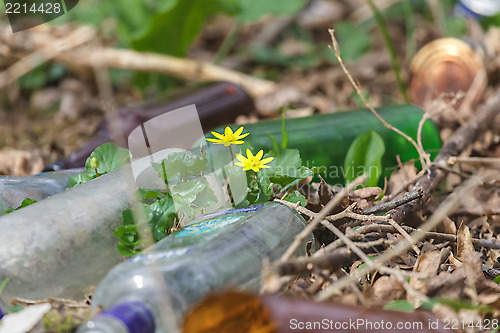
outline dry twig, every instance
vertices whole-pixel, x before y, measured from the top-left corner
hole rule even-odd
[[[437,225],[452,211],[458,207],[461,201],[470,191],[481,183],[482,178],[478,176],[474,176],[468,180],[453,193],[439,206],[435,212],[421,227],[421,229],[417,230],[410,235],[414,243],[420,241],[425,237],[425,233],[433,229]],[[319,301],[325,300],[332,296],[336,291],[344,288],[354,281],[385,265],[389,261],[393,258],[408,250],[413,244],[407,242],[406,239],[399,242],[394,248],[389,251],[385,252],[373,260],[373,265],[366,265],[356,270],[350,275],[340,279],[329,287],[318,294],[316,298]]]
[[[382,122],[385,127],[397,133],[403,137],[414,146],[418,153],[422,166],[430,165],[430,159],[427,153],[408,135],[397,128],[386,122],[370,104],[366,99],[363,94],[359,85],[353,78],[350,73],[347,69],[341,57],[339,48],[338,43],[334,35],[334,29],[329,29],[330,37],[331,35],[332,44],[330,47],[338,61],[342,69],[348,78],[350,82],[365,105],[375,116],[379,120]]]
[[[363,210],[362,213],[367,215],[382,212],[386,212],[399,206],[406,203],[416,199],[422,196],[422,191],[417,189],[417,190],[410,192],[405,193],[405,195],[401,198],[396,199],[391,201],[379,204],[369,208]]]
[[[343,198],[352,190],[366,181],[366,175],[363,175],[356,178],[355,180],[334,196],[332,200],[326,204],[323,208],[313,219],[306,228],[299,233],[295,238],[292,244],[288,248],[287,250],[280,259],[279,262],[283,262],[290,259],[290,258],[297,249],[332,209],[339,205]]]
[[[28,73],[40,65],[50,60],[55,58],[63,53],[70,51],[82,45],[87,43],[96,37],[95,31],[88,27],[81,27],[76,30],[63,39],[57,40],[53,40],[42,48],[33,52],[19,60],[2,73],[0,73],[0,90],[15,81],[22,76]]]
[[[430,167],[430,172],[419,180],[414,190],[422,190],[423,195],[419,199],[409,202],[390,211],[389,213],[394,220],[398,223],[402,223],[408,219],[413,214],[423,208],[430,198],[433,192],[449,172],[439,167],[450,168],[450,157],[459,155],[466,147],[474,141],[479,134],[487,129],[494,123],[493,119],[500,113],[500,89],[482,106],[479,109],[469,121],[458,129],[453,136],[446,141],[434,162]]]

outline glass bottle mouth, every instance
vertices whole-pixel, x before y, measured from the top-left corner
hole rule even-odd
[[[105,311],[99,314],[99,316],[103,316],[112,317],[113,319],[121,321],[128,329],[130,333],[154,333],[155,329],[155,322],[154,317],[151,311],[144,303],[137,301],[128,301],[120,303]]]
[[[456,4],[455,11],[464,16],[472,17],[477,19],[483,16],[493,16],[500,13],[500,2],[496,1],[487,1],[481,0],[483,1],[471,0],[461,0]]]

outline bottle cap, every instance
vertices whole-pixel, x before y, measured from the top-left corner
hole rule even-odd
[[[100,316],[106,316],[111,317],[120,321],[127,327],[130,333],[153,333],[155,330],[155,325],[154,316],[146,305],[137,301],[126,302],[120,303],[109,309],[101,313]]]

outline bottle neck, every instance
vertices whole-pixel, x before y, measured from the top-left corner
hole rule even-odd
[[[136,301],[129,301],[120,303],[98,315],[101,316],[107,316],[120,321],[125,325],[130,333],[154,333],[155,329],[155,324],[154,317],[151,311],[144,303]]]

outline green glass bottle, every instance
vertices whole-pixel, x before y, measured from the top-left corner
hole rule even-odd
[[[367,109],[357,110],[324,114],[320,114],[299,118],[287,118],[285,127],[288,134],[288,148],[298,149],[304,165],[311,167],[315,166],[321,168],[321,176],[331,184],[344,185],[344,178],[343,167],[346,154],[352,142],[360,135],[371,130],[377,132],[385,142],[385,153],[382,160],[383,176],[388,176],[397,164],[397,155],[403,163],[412,159],[418,160],[418,154],[415,148],[404,138],[386,127]],[[416,140],[417,136],[418,125],[423,115],[422,109],[412,105],[396,106],[377,108],[378,112],[384,120]],[[251,124],[244,125],[244,132],[252,133],[244,139],[245,143],[252,146],[256,152],[261,149],[265,151],[273,149],[273,143],[269,136],[273,136],[279,145],[281,141],[282,131],[282,119],[274,119]],[[424,149],[434,157],[442,146],[438,127],[430,120],[426,120],[422,130],[422,142]],[[236,130],[241,125],[231,125],[232,130]],[[223,134],[224,127],[214,130]],[[213,137],[209,134],[207,138]],[[213,144],[209,144],[210,149]]]

